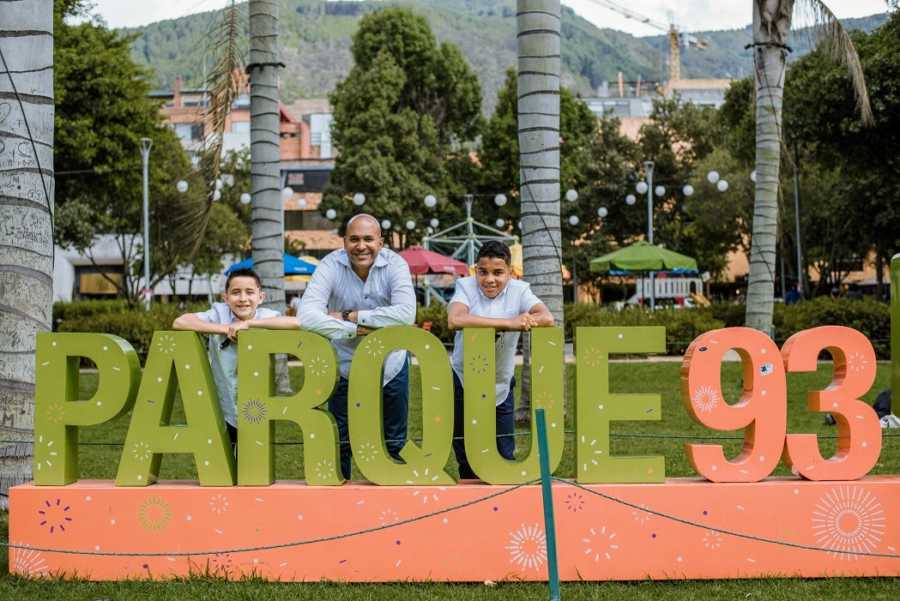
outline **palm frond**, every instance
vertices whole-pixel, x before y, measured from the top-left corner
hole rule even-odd
[[[220,176],[225,127],[233,104],[247,83],[243,68],[243,21],[241,8],[235,0],[231,0],[230,4],[222,11],[220,21],[213,27],[208,39],[212,41],[211,51],[215,59],[214,67],[208,75],[206,86],[209,91],[203,115],[204,139],[199,155],[198,169],[206,186],[205,203],[201,206],[184,207],[182,218],[178,220],[179,228],[184,233],[182,237],[192,250],[188,256],[192,259],[198,251],[209,221],[209,214],[216,191],[216,183]]]
[[[825,42],[834,60],[846,67],[853,87],[858,110],[865,125],[870,126],[874,124],[874,119],[864,74],[859,56],[848,32],[828,6],[821,0],[797,0],[795,7],[811,21],[811,30],[816,39]]]

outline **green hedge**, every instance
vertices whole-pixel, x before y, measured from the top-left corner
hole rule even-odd
[[[652,314],[639,308],[628,308],[619,312],[592,305],[569,305],[565,308],[567,337],[571,337],[574,328],[581,326],[592,326],[663,325],[667,327],[667,349],[670,354],[682,354],[692,339],[709,329],[744,326],[745,305],[717,303],[710,307],[659,311]],[[823,325],[843,325],[860,331],[870,339],[878,357],[882,359],[890,359],[890,320],[889,305],[870,299],[833,299],[828,296],[791,305],[775,304],[773,318],[776,341],[781,344],[794,333]]]
[[[447,345],[452,344],[454,339],[454,332],[449,329],[447,325],[447,310],[445,305],[435,302],[428,307],[418,306],[417,309],[416,324],[421,326],[426,322],[431,322],[430,331]]]
[[[659,310],[652,314],[640,308],[628,308],[618,311],[590,304],[565,306],[566,338],[572,340],[574,328],[586,326],[628,326],[661,325],[667,328],[667,354],[682,354],[693,339],[709,330],[743,325],[745,306],[737,304],[716,304],[709,308],[673,309]],[[145,355],[154,331],[169,329],[174,319],[183,312],[206,310],[206,304],[195,304],[185,307],[172,304],[154,304],[150,312],[130,307],[123,301],[81,301],[55,304],[53,310],[55,329],[62,332],[105,332],[117,335],[129,341],[141,356]],[[787,306],[776,303],[774,317],[776,341],[781,343],[796,332],[823,325],[843,325],[859,330],[871,340],[879,358],[890,358],[890,322],[889,305],[870,299],[856,300],[820,298]],[[447,326],[446,306],[434,302],[429,308],[418,306],[416,324],[431,322],[431,332],[448,345],[453,343],[453,333]]]
[[[666,326],[667,354],[682,354],[696,337],[706,331],[725,327],[724,322],[714,318],[710,309],[662,309],[651,313],[639,307],[629,307],[619,311],[591,305],[580,304],[565,306],[565,326],[567,339],[573,339],[575,328],[587,326]]]
[[[182,313],[207,310],[208,304],[192,304],[184,307],[174,304],[153,304],[150,311],[128,306],[124,301],[79,301],[71,303],[56,303],[53,309],[55,330],[61,332],[99,332],[113,334],[127,340],[142,358],[146,356],[154,331],[171,329],[172,322]]]

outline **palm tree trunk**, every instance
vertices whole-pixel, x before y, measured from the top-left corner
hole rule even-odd
[[[754,61],[756,90],[756,169],[757,177],[752,228],[750,267],[746,311],[746,325],[771,335],[773,322],[775,266],[778,223],[778,196],[781,153],[781,131],[783,96],[786,67],[786,42],[791,23],[794,0],[753,0]]]
[[[281,197],[280,158],[280,123],[278,77],[278,68],[283,66],[279,59],[278,34],[279,4],[273,0],[250,0],[249,7],[251,44],[249,69],[251,86],[251,129],[252,247],[253,264],[262,281],[262,288],[266,295],[265,306],[283,313],[285,309],[283,253],[284,249],[283,205]],[[291,392],[286,357],[280,356],[276,364],[276,383],[278,392],[283,394]]]
[[[536,295],[544,301],[561,327],[563,320],[563,300],[561,272],[560,193],[560,65],[561,61],[560,18],[560,0],[518,0],[518,132],[520,155],[520,187],[524,274]],[[530,370],[527,363],[522,373],[522,394],[520,408],[517,414],[521,421],[530,414]],[[526,362],[528,357],[528,346],[526,341]]]
[[[8,487],[30,480],[33,451],[35,345],[37,333],[51,330],[53,243],[52,237],[54,112],[53,90],[53,3],[49,0],[23,0],[4,3],[0,27],[0,163],[0,221],[4,226],[0,231],[0,442],[0,452],[0,508],[6,509]]]

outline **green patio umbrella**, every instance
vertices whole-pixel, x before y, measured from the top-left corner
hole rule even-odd
[[[653,271],[688,270],[697,270],[697,264],[695,259],[651,244],[645,241],[641,241],[591,260],[590,265],[590,271],[603,273],[615,270],[643,272]]]

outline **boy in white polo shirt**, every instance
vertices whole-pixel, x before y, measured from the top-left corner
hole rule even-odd
[[[468,463],[462,438],[464,429],[464,390],[463,329],[467,327],[492,328],[496,329],[496,427],[498,452],[506,459],[513,460],[515,451],[514,392],[515,355],[520,333],[533,327],[554,325],[554,320],[547,306],[532,292],[528,283],[511,278],[511,255],[507,246],[497,241],[489,241],[482,246],[477,257],[475,276],[457,279],[455,291],[448,308],[448,327],[456,331],[455,343],[451,362],[454,374],[454,396],[455,410],[453,446],[458,463],[460,480],[477,478]]]

